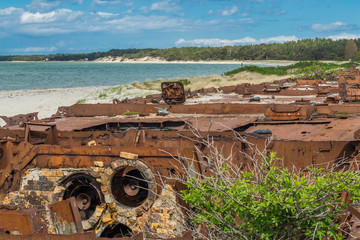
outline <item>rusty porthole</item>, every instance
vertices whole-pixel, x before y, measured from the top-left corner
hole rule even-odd
[[[64,180],[62,184],[65,188],[63,199],[66,199],[71,197],[75,197],[77,207],[78,207],[82,221],[87,220],[93,215],[95,211],[97,206],[98,206],[104,201],[103,196],[101,192],[99,183],[90,175],[79,173],[81,174],[75,174],[70,176]]]
[[[116,171],[112,178],[111,185],[111,190],[114,197],[118,202],[126,206],[131,207],[136,207],[141,205],[147,198],[149,194],[148,182],[145,178],[143,173],[139,169],[132,167],[125,167]]]
[[[100,236],[100,237],[111,238],[131,237],[133,236],[133,234],[131,230],[128,226],[118,223],[120,224],[113,224],[106,227]]]

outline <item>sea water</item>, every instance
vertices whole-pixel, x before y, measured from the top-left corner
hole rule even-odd
[[[204,76],[214,74],[220,74],[241,67],[241,64],[206,64],[188,63],[184,64],[168,63],[107,63],[85,62],[0,62],[0,90],[36,89],[55,88],[90,86],[99,86],[118,85],[125,84],[137,81],[142,82],[146,80],[155,80],[161,78],[165,79],[180,78],[187,78],[193,76]]]

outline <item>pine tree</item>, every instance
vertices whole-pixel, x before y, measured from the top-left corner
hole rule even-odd
[[[345,57],[346,61],[348,59],[355,59],[357,57],[358,49],[356,44],[354,40],[351,39],[347,41],[345,49]]]

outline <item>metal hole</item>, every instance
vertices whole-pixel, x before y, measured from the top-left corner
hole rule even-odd
[[[112,193],[115,199],[120,203],[126,206],[131,207],[135,207],[139,206],[147,199],[148,195],[148,184],[146,180],[141,171],[135,168],[126,167],[117,171],[113,177],[111,183],[111,187]]]
[[[101,192],[100,187],[97,181],[92,177],[86,174],[76,174],[67,178],[62,184],[66,189],[64,193],[63,199],[67,199],[71,197],[75,197],[76,204],[80,212],[81,220],[87,220],[92,216],[95,211],[97,206],[103,202],[103,196]]]
[[[100,237],[112,238],[131,237],[133,236],[132,232],[130,228],[123,224],[116,224],[112,225],[111,225],[105,228]]]

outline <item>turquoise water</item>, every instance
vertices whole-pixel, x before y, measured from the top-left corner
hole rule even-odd
[[[0,90],[34,89],[49,88],[79,87],[82,86],[98,86],[117,85],[129,83],[136,81],[142,82],[146,80],[155,80],[159,78],[163,78],[167,79],[176,77],[185,78],[193,76],[203,76],[213,74],[221,74],[227,71],[242,67],[238,64],[185,64],[131,63],[105,63],[83,62],[0,62]]]

